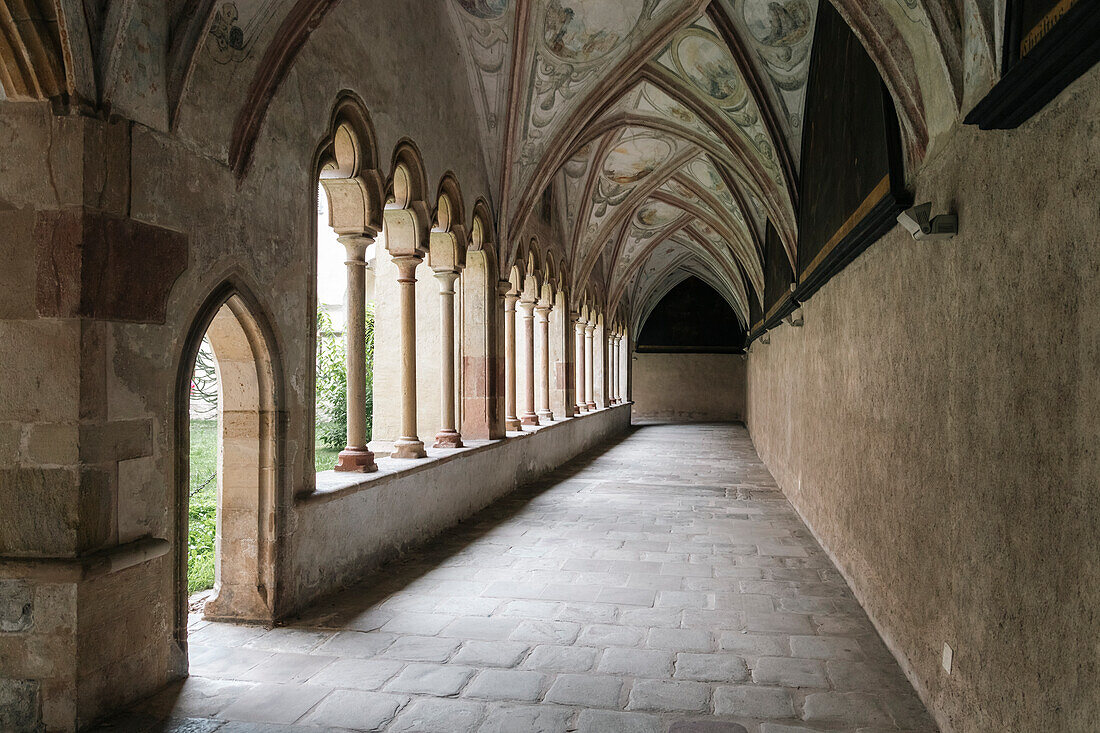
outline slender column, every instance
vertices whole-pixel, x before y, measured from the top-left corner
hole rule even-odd
[[[346,318],[347,440],[346,447],[339,454],[335,470],[343,472],[371,472],[378,470],[373,452],[367,448],[366,433],[365,394],[366,390],[366,355],[365,332],[366,302],[366,249],[373,241],[373,237],[357,234],[342,236],[338,240],[345,246],[347,257],[345,262],[347,279]]]
[[[515,293],[509,292],[504,295],[505,311],[505,390],[506,412],[505,427],[506,431],[516,431],[521,430],[521,425],[517,415],[516,383],[517,382],[516,355],[516,304],[519,296]]]
[[[608,367],[609,371],[608,378],[608,402],[611,406],[617,404],[615,385],[616,355],[615,348],[615,339],[614,335],[610,335],[607,340],[608,356]]]
[[[595,322],[588,322],[585,327],[585,393],[586,409],[590,411],[597,409],[594,399],[594,334],[596,326]]]
[[[622,343],[622,336],[621,334],[616,337],[616,392],[619,403],[625,402],[622,387],[623,354]]]
[[[521,425],[539,426],[539,420],[535,410],[535,388],[534,341],[534,300],[522,300],[518,303],[523,312],[524,332],[525,374],[525,393],[524,412],[520,417]]]
[[[538,378],[542,385],[540,404],[537,414],[538,418],[543,421],[553,421],[553,414],[550,408],[550,382],[549,335],[549,314],[552,306],[540,302],[535,309],[537,320],[538,335],[541,351],[539,355]]]
[[[454,312],[455,282],[458,277],[458,272],[454,270],[436,270],[435,276],[439,283],[440,290],[441,346],[441,428],[436,437],[435,448],[454,448],[463,447],[460,433],[456,430],[455,417],[455,359]]]
[[[585,386],[585,322],[578,316],[574,324],[575,334],[574,359],[575,403],[575,410],[578,415],[586,411]]]
[[[401,436],[395,441],[393,458],[421,458],[426,456],[423,442],[417,437],[416,368],[416,353],[415,270],[422,260],[424,255],[419,254],[393,257],[393,261],[399,269],[401,338],[401,395],[402,401]]]

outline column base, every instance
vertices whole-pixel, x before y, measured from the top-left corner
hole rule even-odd
[[[540,411],[536,414],[540,421],[551,422],[554,420],[553,414],[549,409],[544,411]]]
[[[453,430],[441,430],[435,437],[434,448],[459,448],[464,447],[462,442],[460,433]]]
[[[586,410],[586,406],[583,404],[578,404],[574,406],[574,411],[576,415],[583,414]]]
[[[540,425],[538,415],[531,413],[524,415],[520,417],[520,421],[521,425],[526,426],[536,426]]]
[[[423,458],[427,456],[423,442],[418,439],[401,438],[394,442],[394,451],[390,456],[394,458],[411,459]]]
[[[522,429],[521,424],[518,418],[507,418],[505,422],[505,431],[519,431]]]
[[[339,472],[373,472],[378,470],[373,452],[366,448],[359,448],[347,447],[338,454],[338,460],[333,470]]]
[[[588,402],[586,405],[586,410],[588,411],[592,411],[596,410],[597,406],[596,403],[592,402]]]

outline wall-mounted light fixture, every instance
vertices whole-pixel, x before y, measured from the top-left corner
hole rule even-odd
[[[958,231],[958,216],[953,213],[946,213],[931,217],[931,202],[926,202],[915,206],[900,213],[897,217],[897,221],[918,241],[948,239],[952,238]]]

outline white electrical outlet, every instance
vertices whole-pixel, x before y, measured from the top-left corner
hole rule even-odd
[[[946,643],[944,643],[942,657],[942,666],[946,673],[950,674],[952,670],[953,658],[953,649]]]

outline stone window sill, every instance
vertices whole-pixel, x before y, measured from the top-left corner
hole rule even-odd
[[[550,430],[590,416],[621,408],[629,408],[630,402],[596,410],[579,416],[562,418],[545,425],[533,426],[521,431],[508,431],[505,438],[489,440],[463,440],[465,446],[461,448],[438,449],[426,446],[428,457],[419,459],[400,459],[389,457],[393,443],[373,441],[368,446],[375,452],[378,471],[369,473],[338,472],[331,470],[316,473],[315,490],[295,496],[297,503],[323,502],[378,487],[392,480],[426,470],[451,461],[458,460],[470,454],[488,450],[507,441],[527,439],[543,431]]]

